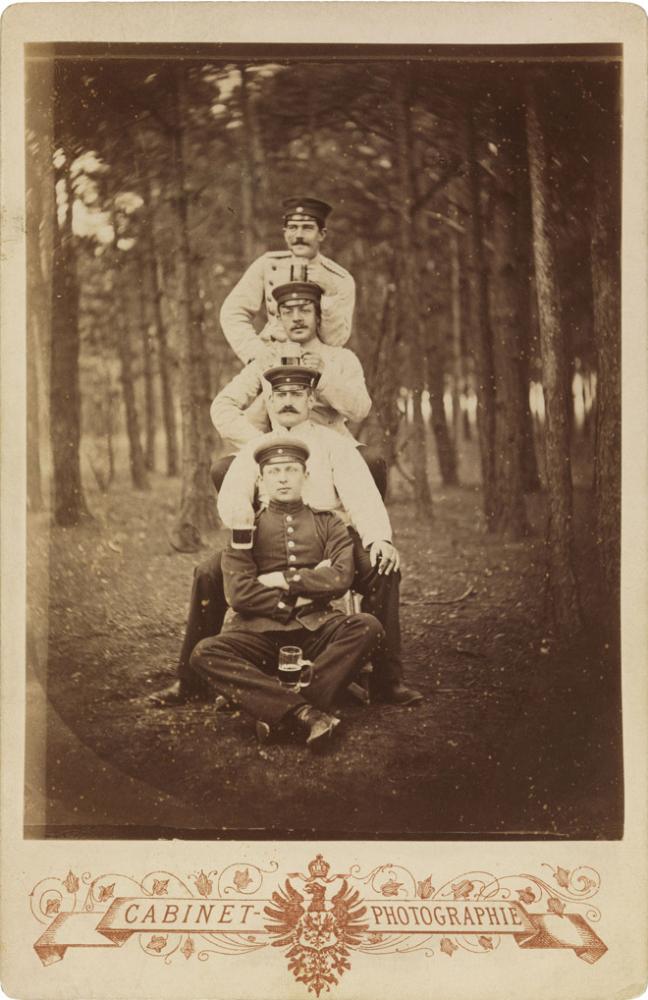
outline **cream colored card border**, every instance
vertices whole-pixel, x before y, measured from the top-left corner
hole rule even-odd
[[[276,1000],[313,996],[288,973],[282,951],[268,947],[248,955],[166,963],[147,957],[133,940],[120,949],[70,949],[62,961],[44,968],[32,948],[43,929],[29,913],[29,893],[38,880],[72,870],[94,876],[114,872],[139,878],[156,869],[181,875],[236,865],[278,866],[277,880],[289,872],[302,871],[319,851],[338,872],[357,864],[363,872],[385,863],[402,864],[422,880],[431,872],[436,885],[475,869],[498,876],[525,872],[545,877],[549,869],[589,866],[601,874],[601,886],[595,900],[602,916],[594,928],[609,950],[591,966],[565,950],[522,950],[506,939],[493,954],[414,954],[377,957],[354,953],[351,968],[329,994],[341,1000],[380,1000],[387,997],[486,1000],[513,997],[605,999],[639,996],[648,976],[646,726],[648,702],[646,668],[648,590],[646,572],[647,427],[646,318],[646,19],[640,7],[623,4],[383,4],[339,3],[63,4],[16,5],[4,14],[2,45],[2,468],[2,943],[2,984],[9,995],[24,997],[197,997]],[[25,263],[23,185],[22,43],[30,41],[108,41],[122,42],[254,42],[519,44],[563,42],[624,42],[623,279],[623,607],[623,705],[626,806],[625,836],[622,842],[464,842],[392,843],[22,841],[24,725],[25,547]]]

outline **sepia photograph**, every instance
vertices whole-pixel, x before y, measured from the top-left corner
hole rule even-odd
[[[24,838],[88,840],[618,840],[624,833],[620,633],[622,44],[453,44],[213,43],[203,43],[33,42],[25,53],[25,178],[27,397],[27,577]]]

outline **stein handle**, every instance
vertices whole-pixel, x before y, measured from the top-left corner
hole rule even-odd
[[[301,659],[298,664],[302,669],[302,673],[300,677],[299,684],[299,689],[306,687],[311,684],[313,677],[313,670],[314,666],[313,662],[309,660]],[[307,672],[307,678],[304,680],[304,673]]]

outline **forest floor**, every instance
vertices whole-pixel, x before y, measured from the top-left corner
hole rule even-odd
[[[327,754],[315,757],[294,741],[259,747],[250,721],[237,712],[216,712],[210,703],[163,709],[150,706],[146,696],[173,679],[197,556],[174,553],[168,542],[179,482],[154,474],[150,493],[137,493],[117,482],[108,493],[92,495],[93,520],[74,529],[48,528],[47,515],[30,515],[28,564],[30,605],[26,827],[30,835],[113,836],[392,838],[529,837],[614,838],[622,832],[622,788],[618,656],[596,624],[602,614],[593,589],[589,491],[575,490],[579,570],[589,622],[584,639],[570,646],[561,645],[549,629],[543,545],[545,502],[541,494],[528,497],[531,537],[517,544],[486,535],[477,488],[436,488],[433,524],[418,527],[408,501],[389,504],[403,563],[402,622],[407,680],[423,692],[425,701],[410,708],[345,703],[339,738]],[[222,546],[226,534],[214,532],[208,546]]]

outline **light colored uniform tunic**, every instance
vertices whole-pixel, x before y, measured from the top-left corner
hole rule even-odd
[[[365,548],[380,540],[392,541],[392,534],[389,516],[368,467],[352,442],[333,430],[308,420],[289,430],[281,427],[281,438],[290,433],[308,445],[310,453],[307,463],[308,476],[304,484],[303,499],[313,510],[329,510],[339,515],[343,521],[356,529]],[[226,474],[218,496],[218,513],[227,528],[251,527],[254,523],[255,514],[253,506],[255,487],[259,474],[258,466],[254,459],[255,448],[278,434],[271,432],[247,443],[235,458]],[[265,497],[260,489],[260,501],[265,504]]]
[[[310,418],[315,422],[331,428],[355,442],[345,421],[363,421],[372,406],[366,386],[361,362],[352,351],[318,342],[315,350],[321,355],[324,365],[315,393],[316,400]],[[212,403],[210,411],[212,421],[226,445],[237,451],[249,441],[258,439],[259,432],[280,428],[268,403],[273,388],[263,377],[260,362],[252,361],[220,391]],[[275,345],[277,366],[282,354],[289,354],[292,346]]]
[[[298,259],[289,250],[267,252],[252,263],[224,301],[220,313],[220,320],[224,335],[232,348],[244,364],[256,357],[263,344],[273,339],[284,342],[286,335],[277,315],[277,305],[272,295],[273,288],[293,280],[300,280],[302,268],[307,266],[307,279],[320,285],[324,292],[321,300],[322,318],[320,337],[324,343],[333,346],[342,346],[350,337],[355,299],[355,282],[349,272],[332,260],[319,253],[313,260]],[[256,333],[253,320],[264,304],[268,319],[260,334]],[[291,265],[294,269],[291,280]]]

